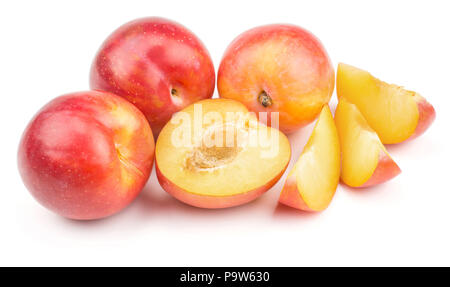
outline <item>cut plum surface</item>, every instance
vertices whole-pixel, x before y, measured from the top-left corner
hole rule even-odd
[[[338,66],[337,77],[337,94],[339,99],[344,98],[356,105],[369,124],[377,133],[383,144],[395,144],[420,135],[430,126],[435,117],[435,111],[432,105],[416,92],[410,91],[396,85],[386,83],[374,77],[370,73],[352,66],[340,63]]]
[[[355,105],[342,98],[339,102],[335,114],[335,120],[340,142],[342,159],[341,168],[341,178],[343,182],[352,187],[366,187],[384,182],[396,176],[400,173],[400,169],[390,156],[374,130],[369,125],[361,113]]]
[[[212,99],[200,101],[189,106],[176,115],[163,129],[160,134],[156,146],[156,165],[158,178],[163,188],[178,199],[191,205],[207,208],[218,208],[229,207],[242,204],[254,199],[269,189],[281,177],[290,159],[290,145],[285,135],[279,131],[259,123],[254,114],[249,112],[245,106],[237,101],[226,99]]]
[[[325,105],[322,110],[312,133],[303,151],[294,167],[290,172],[280,196],[279,201],[284,204],[295,208],[307,211],[320,211],[326,209],[333,197],[339,181],[340,167],[340,152],[338,135],[332,115],[328,105]]]

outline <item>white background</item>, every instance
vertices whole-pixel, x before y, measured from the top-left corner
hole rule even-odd
[[[0,197],[0,265],[31,265],[96,266],[100,265],[199,266],[347,266],[450,265],[450,217],[449,158],[450,9],[448,1],[261,1],[168,1],[126,1],[2,1],[0,5],[0,85],[1,96],[0,115],[1,130]],[[125,22],[144,16],[162,16],[182,23],[199,36],[210,52],[216,68],[227,45],[241,32],[258,25],[283,22],[296,24],[308,29],[321,39],[336,67],[340,61],[366,69],[379,78],[418,91],[434,105],[437,115],[435,123],[423,136],[411,142],[387,147],[391,154],[404,172],[392,181],[369,189],[356,191],[340,185],[328,210],[321,213],[309,214],[277,206],[278,196],[284,182],[285,175],[276,186],[254,202],[240,207],[223,210],[203,210],[185,205],[172,198],[161,189],[153,172],[148,184],[136,201],[121,213],[105,220],[80,222],[64,219],[42,208],[25,189],[17,172],[16,154],[21,133],[32,116],[43,105],[60,94],[88,89],[88,74],[91,62],[102,41],[115,29]],[[311,131],[309,126],[290,137],[293,151],[293,164],[299,155]],[[332,106],[337,102],[333,95]]]

